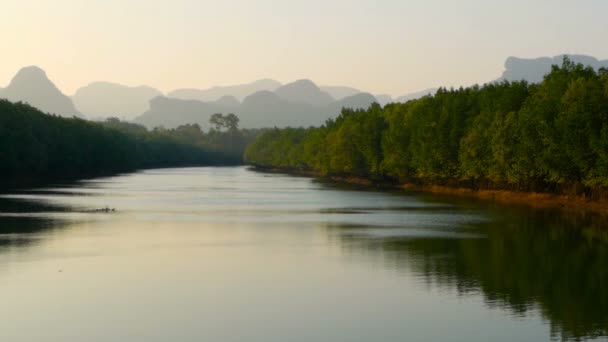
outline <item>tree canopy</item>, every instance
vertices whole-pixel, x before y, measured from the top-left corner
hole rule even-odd
[[[238,130],[238,127],[240,119],[236,115],[232,113],[225,115],[221,113],[217,113],[212,115],[209,121],[212,126],[217,130],[220,131],[224,128],[230,131],[234,131]]]
[[[0,100],[0,175],[2,186],[14,186],[20,181],[32,181],[39,182],[47,179],[66,178],[78,178],[93,175],[129,171],[141,168],[199,165],[240,164],[245,147],[259,131],[251,130],[239,131],[235,129],[227,132],[211,131],[205,134],[198,125],[186,125],[170,130],[159,128],[149,131],[143,126],[112,119],[102,122],[92,122],[77,118],[66,118],[46,114],[26,104]]]
[[[254,165],[314,170],[323,174],[349,174],[372,178],[389,178],[398,181],[408,181],[479,188],[498,188],[515,190],[586,194],[596,196],[608,187],[608,72],[573,63],[566,58],[561,66],[555,66],[540,84],[507,81],[456,89],[439,89],[436,94],[402,104],[373,105],[367,110],[344,109],[339,117],[318,128],[271,130],[262,135],[246,149],[245,160]]]

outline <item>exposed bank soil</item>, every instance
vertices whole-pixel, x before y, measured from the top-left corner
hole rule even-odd
[[[476,190],[433,185],[423,186],[408,184],[401,184],[399,187],[405,190],[427,192],[431,193],[464,196],[501,203],[508,204],[526,205],[539,208],[562,208],[568,210],[585,211],[589,211],[608,214],[608,200],[593,200],[580,196],[571,196],[543,193],[510,191],[504,190]]]
[[[317,172],[288,169],[274,168],[265,168],[255,167],[255,169],[266,172],[287,174],[328,179],[335,182],[345,183],[368,187],[382,188],[387,189],[397,189],[409,191],[469,197],[506,204],[525,205],[538,208],[561,208],[566,210],[587,211],[608,214],[608,200],[605,199],[597,200],[590,199],[582,196],[573,196],[544,193],[511,191],[507,190],[478,190],[466,188],[435,185],[422,185],[410,183],[378,182],[367,178],[355,176],[324,176]]]

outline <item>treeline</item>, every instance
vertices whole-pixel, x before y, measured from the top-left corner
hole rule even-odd
[[[26,104],[0,100],[0,185],[5,186],[12,186],[25,182],[42,182],[49,179],[74,178],[128,171],[143,168],[179,166],[238,164],[242,162],[242,155],[246,145],[253,140],[257,132],[234,130],[223,132],[215,130],[204,134],[198,125],[183,126],[173,130],[157,129],[150,131],[141,126],[112,119],[99,123],[76,118],[65,118],[46,114]]]
[[[524,82],[503,82],[457,89],[440,89],[437,94],[403,104],[373,105],[367,110],[344,110],[340,116],[319,128],[302,128],[274,129],[263,134],[246,149],[245,158],[247,162],[259,166],[311,170],[327,175],[355,175],[375,179],[390,179],[394,181],[469,187],[576,194],[599,195],[608,187],[608,71],[604,69],[598,71],[572,62],[566,58],[561,67],[555,65],[541,84],[528,84]]]
[[[173,129],[166,129],[161,127],[157,127],[150,131],[142,125],[121,121],[115,118],[111,118],[99,123],[105,127],[117,130],[128,135],[136,138],[140,141],[152,142],[161,140],[184,146],[197,147],[199,151],[198,157],[208,156],[211,165],[216,165],[220,164],[227,165],[238,165],[243,163],[243,157],[246,147],[264,130],[256,129],[238,129],[238,124],[231,123],[230,126],[217,126],[205,133],[198,124],[186,124]],[[175,158],[175,161],[169,164],[179,164],[180,158]],[[228,127],[223,131],[221,127]],[[150,165],[149,167],[154,167],[157,165]]]

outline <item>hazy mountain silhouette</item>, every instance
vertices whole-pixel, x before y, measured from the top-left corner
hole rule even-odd
[[[320,89],[325,92],[329,94],[334,99],[338,100],[361,93],[362,91],[358,89],[350,87],[344,86],[321,86]]]
[[[372,94],[366,93],[358,93],[360,94],[353,95],[331,103],[327,107],[331,113],[335,113],[336,114],[331,116],[334,117],[336,116],[341,112],[342,108],[359,109],[367,109],[372,103],[379,102]]]
[[[218,86],[207,89],[192,89],[186,88],[174,90],[166,95],[169,97],[187,100],[197,100],[205,102],[215,101],[225,96],[232,96],[239,101],[252,94],[262,90],[274,91],[282,85],[280,82],[270,79],[262,79],[251,83],[239,85],[225,86]]]
[[[396,98],[394,102],[402,103],[409,102],[407,101],[418,99],[428,95],[434,95],[438,89],[439,88],[431,88],[412,93]]]
[[[265,106],[274,106],[278,105],[287,104],[288,103],[275,93],[270,91],[261,91],[253,94],[245,98],[242,103],[242,106],[247,108],[264,110]]]
[[[40,68],[32,66],[21,69],[6,88],[0,88],[0,97],[13,101],[23,101],[44,111],[65,116],[78,115],[82,112],[93,117],[116,116],[129,119],[137,117],[137,121],[151,127],[158,126],[173,127],[187,123],[196,122],[208,128],[208,118],[216,112],[233,113],[241,116],[241,127],[273,127],[320,125],[327,119],[338,115],[342,107],[365,108],[375,101],[383,105],[392,102],[405,102],[436,93],[436,88],[427,89],[395,98],[385,94],[373,96],[348,86],[318,86],[310,80],[300,80],[283,85],[279,82],[271,79],[264,79],[246,84],[216,87],[208,89],[178,89],[165,96],[158,90],[146,86],[131,87],[105,82],[96,82],[79,89],[71,99],[60,92]],[[552,66],[562,64],[563,55],[530,59],[510,57],[506,60],[504,73],[498,80],[526,80],[530,82],[539,82]],[[572,61],[597,68],[608,67],[608,60],[600,60],[586,55],[569,55]]]
[[[131,87],[113,83],[105,82],[95,82],[77,90],[72,99],[77,109],[89,117],[108,117],[112,116],[121,118],[132,119],[149,109],[149,104],[150,100],[163,94],[158,90],[147,86]]]
[[[375,95],[375,97],[380,105],[383,106],[384,106],[389,103],[395,102],[395,101],[391,95],[385,94],[377,94],[379,95]]]
[[[516,81],[525,80],[532,83],[537,83],[543,80],[544,76],[550,72],[552,65],[561,65],[563,61],[563,56],[568,56],[573,62],[578,63],[598,69],[602,67],[608,68],[608,60],[599,60],[594,57],[583,55],[560,55],[553,57],[543,57],[530,59],[514,57],[508,57],[505,62],[505,70],[502,75],[497,81],[507,80],[510,81]],[[438,88],[430,88],[421,91],[412,93],[396,98],[394,102],[404,103],[428,95],[434,95]],[[378,99],[382,105],[386,99],[379,95]]]
[[[338,101],[334,101],[310,81],[297,81],[280,91],[260,91],[246,97],[240,105],[233,97],[232,101],[226,97],[214,102],[205,102],[194,100],[183,100],[174,98],[160,97],[154,98],[150,103],[150,110],[138,117],[135,121],[150,128],[160,126],[171,128],[190,123],[198,123],[204,130],[209,128],[209,118],[215,113],[234,113],[241,119],[240,126],[246,128],[281,127],[300,127],[317,126],[323,124],[327,119],[336,117],[343,107],[352,108],[368,108],[372,103],[378,101],[371,94],[363,93],[347,97]],[[326,103],[323,105],[314,105],[310,103]],[[300,94],[298,90],[304,90]]]
[[[315,106],[324,106],[336,101],[330,95],[322,90],[310,80],[298,80],[278,88],[275,92],[280,98],[289,102],[307,104]]]
[[[241,104],[235,97],[230,95],[226,95],[215,101],[215,104],[226,107],[237,107]]]
[[[150,110],[134,120],[150,128],[161,126],[168,128],[174,128],[184,124],[197,123],[204,129],[210,129],[209,119],[215,113],[233,113],[239,116],[241,127],[250,128],[298,126],[307,119],[311,122],[316,121],[317,113],[312,106],[301,104],[291,104],[283,100],[274,93],[267,91],[262,91],[253,94],[244,99],[243,103],[236,107],[218,104],[219,101],[213,102],[205,102],[194,100],[183,100],[174,98],[160,97],[154,98],[150,103]],[[315,118],[311,119],[312,114]]]
[[[511,57],[507,58],[505,65],[505,70],[499,80],[517,81],[522,80],[535,83],[542,81],[545,75],[550,72],[552,65],[562,65],[564,55],[559,55],[554,57],[545,57],[530,59]],[[601,61],[594,57],[583,55],[567,55],[573,62],[578,63],[598,69],[602,67],[608,67],[608,60]]]
[[[20,69],[7,87],[1,90],[0,97],[13,102],[25,102],[45,112],[67,117],[78,116],[82,116],[76,109],[70,98],[65,95],[50,81],[45,72],[41,68],[34,66],[30,66]]]
[[[159,96],[152,99],[149,104],[150,109],[141,116],[135,119],[135,122],[143,124],[150,128],[158,127],[173,128],[183,124],[198,123],[204,128],[209,128],[209,119],[212,114],[217,113],[226,113],[230,108],[211,103],[207,103],[195,100],[184,100]]]
[[[290,126],[294,127],[315,125],[319,123],[323,112],[321,109],[306,103],[297,102],[293,103],[285,100],[275,93],[267,91],[263,91],[251,95],[244,100],[240,109],[235,113],[240,117],[243,127],[259,128],[266,127],[285,127]]]

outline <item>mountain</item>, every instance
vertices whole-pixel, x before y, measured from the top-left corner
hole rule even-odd
[[[379,95],[375,95],[375,97],[380,105],[383,106],[384,106],[387,104],[394,102],[394,100],[391,95],[385,94],[377,94]]]
[[[336,101],[328,105],[331,113],[336,113],[335,116],[337,116],[343,108],[356,109],[366,109],[373,103],[378,101],[374,96],[368,93],[360,93],[355,95],[344,98],[338,101]]]
[[[241,123],[243,127],[253,128],[274,127],[295,127],[317,125],[324,122],[323,115],[323,109],[301,102],[290,102],[285,100],[275,93],[267,91],[263,91],[251,95],[244,100],[241,107],[236,113],[241,119]]]
[[[279,97],[289,102],[307,104],[315,106],[324,106],[329,104],[335,100],[328,93],[323,91],[310,80],[299,80],[285,85],[277,89],[275,92]]]
[[[318,114],[314,107],[303,104],[292,104],[285,101],[272,92],[262,91],[253,94],[244,99],[243,103],[236,107],[218,104],[219,101],[213,102],[205,102],[194,100],[185,100],[163,97],[154,98],[150,103],[150,110],[134,120],[135,122],[151,128],[162,126],[166,128],[174,128],[184,124],[197,123],[205,130],[210,129],[209,118],[216,113],[233,113],[240,117],[240,126],[246,128],[300,126],[307,122],[321,122],[318,118]]]
[[[253,94],[245,98],[242,103],[242,106],[251,110],[257,110],[255,109],[263,110],[269,107],[273,107],[279,105],[287,105],[287,102],[275,93],[270,91],[261,91]]]
[[[163,94],[158,90],[147,86],[131,87],[118,84],[106,82],[95,82],[78,89],[72,99],[77,109],[90,117],[108,117],[112,116],[122,118],[131,119],[141,114],[149,109],[149,101],[153,98]]]
[[[235,105],[235,101],[230,101],[226,98],[220,101],[208,102],[162,97],[157,97],[150,102],[150,110],[134,120],[150,128],[161,126],[168,128],[173,128],[184,124],[197,123],[204,129],[209,129],[209,118],[215,113],[234,113],[241,119],[240,126],[246,128],[281,127],[299,127],[318,126],[324,123],[327,119],[335,117],[340,114],[342,108],[368,108],[372,103],[377,101],[371,94],[363,93],[347,97],[337,101],[331,101],[324,105],[314,105],[303,101],[301,97],[294,96],[289,92],[294,89],[305,89],[308,97],[303,98],[309,102],[319,101],[319,98],[311,97],[313,95],[317,96],[321,93],[321,101],[324,97],[322,92],[309,84],[299,83],[280,92],[264,91],[257,92],[245,98],[242,103]],[[285,98],[290,97],[291,101]]]
[[[230,108],[231,107],[237,107],[241,104],[240,103],[234,96],[226,95],[215,101],[215,104],[221,106]]]
[[[521,80],[525,80],[529,82],[536,83],[542,81],[544,76],[550,72],[552,65],[562,65],[564,55],[559,55],[554,57],[544,57],[532,59],[528,59],[515,57],[508,57],[505,63],[505,70],[499,80],[517,81]],[[598,69],[602,67],[608,67],[608,60],[601,60],[601,61],[594,57],[583,55],[567,55],[573,62],[583,64]]]
[[[172,128],[189,123],[197,123],[205,129],[209,129],[209,118],[215,113],[225,113],[230,109],[213,103],[207,103],[195,100],[185,100],[170,98],[163,96],[159,96],[152,99],[149,105],[150,109],[139,117],[135,118],[135,122],[142,124],[150,128],[159,127]]]
[[[343,86],[321,86],[320,89],[328,94],[335,99],[338,100],[342,99],[346,97],[355,95],[359,93],[361,93],[361,91],[355,88]]]
[[[67,117],[78,116],[82,116],[76,109],[70,98],[65,95],[50,81],[45,72],[41,68],[34,66],[30,66],[21,69],[14,77],[8,86],[0,91],[0,97],[13,102],[25,102],[45,112]]]
[[[402,103],[409,102],[407,101],[418,99],[428,95],[434,95],[438,89],[439,88],[431,88],[412,93],[396,98],[394,102]]]
[[[246,97],[256,92],[265,90],[274,91],[282,85],[280,82],[270,79],[262,79],[248,84],[228,86],[218,86],[207,89],[177,89],[167,94],[168,97],[187,100],[197,100],[205,102],[215,101],[226,95],[235,97],[238,101],[242,101]]]

